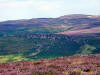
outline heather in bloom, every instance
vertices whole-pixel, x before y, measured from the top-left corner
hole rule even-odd
[[[51,59],[47,60],[49,59],[34,61],[28,62],[22,61],[24,62],[14,62],[10,63],[12,62],[6,63],[0,63],[0,75],[100,75],[100,55],[78,55],[74,56],[66,57],[62,57]]]

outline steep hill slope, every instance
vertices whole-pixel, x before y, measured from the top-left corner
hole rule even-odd
[[[53,34],[42,34],[44,33],[40,34],[39,33],[37,34],[25,34],[17,35],[2,37],[0,39],[0,61],[3,62],[8,62],[17,61],[28,60],[26,61],[38,59],[51,58],[63,56],[70,56],[78,54],[96,54],[100,53],[100,36],[99,32],[98,34],[94,33],[96,34],[93,34],[89,33],[91,34],[77,35],[69,35]]]

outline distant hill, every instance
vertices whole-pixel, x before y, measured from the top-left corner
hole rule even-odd
[[[95,27],[100,27],[100,16],[94,15],[87,15],[77,14],[74,14],[70,15],[66,15],[56,18],[37,18],[29,19],[23,20],[25,19],[21,20],[16,20],[0,22],[0,35],[8,35],[20,33],[57,33],[71,31],[76,30],[74,31],[78,30],[81,30],[81,28],[84,32],[84,29],[88,29],[90,30],[91,28],[94,29],[94,27],[97,28]],[[95,30],[95,31],[91,31],[94,33],[94,32],[97,33],[99,32],[100,32],[98,29],[97,32],[96,31],[96,28]]]

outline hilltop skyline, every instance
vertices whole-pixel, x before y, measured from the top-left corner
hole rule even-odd
[[[9,0],[11,1],[7,0],[0,0],[0,11],[1,9],[0,16],[0,21],[13,20],[24,19],[39,18],[48,18],[52,17],[53,18],[58,17],[63,15],[76,14],[80,14],[95,15],[100,15],[100,13],[99,9],[100,5],[99,6],[100,1],[98,0],[91,0],[91,2],[88,0],[74,0],[76,1],[70,0],[71,1],[67,0],[41,0],[43,1],[39,0]]]

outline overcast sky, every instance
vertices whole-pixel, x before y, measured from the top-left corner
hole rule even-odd
[[[96,15],[100,15],[100,0],[0,0],[0,21],[11,20],[23,19],[38,18],[42,18],[46,17],[44,18],[53,17],[57,17],[69,14],[85,14]]]

